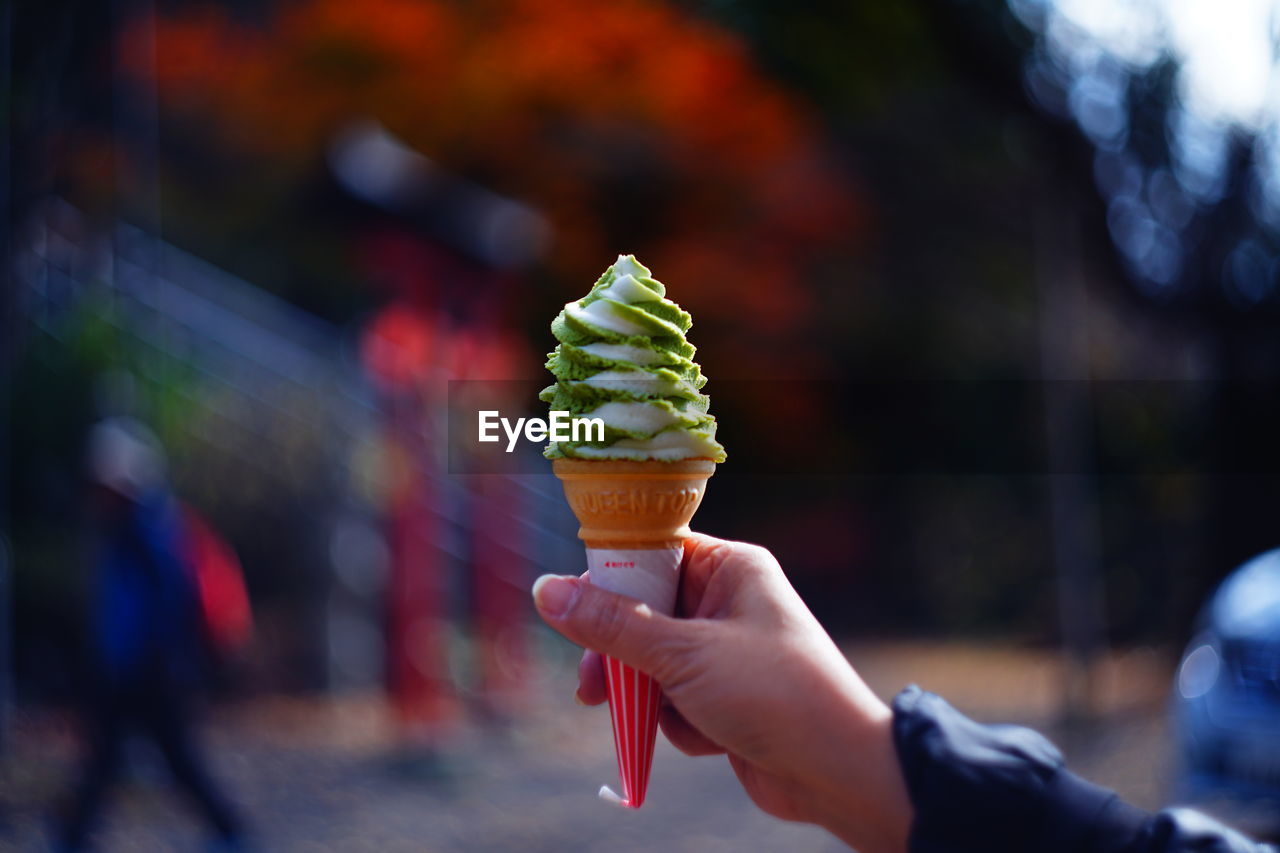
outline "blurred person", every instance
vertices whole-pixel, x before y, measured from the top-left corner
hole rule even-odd
[[[93,562],[95,587],[91,614],[95,681],[86,715],[87,750],[81,777],[66,818],[57,831],[58,850],[84,850],[112,784],[120,775],[126,738],[135,731],[153,740],[176,780],[213,829],[220,849],[240,849],[243,835],[240,820],[212,780],[196,739],[191,717],[193,698],[205,658],[198,584],[190,557],[194,552],[183,511],[166,484],[164,453],[157,438],[143,424],[128,418],[109,418],[91,430],[87,456],[98,542]]]
[[[724,754],[756,806],[779,818],[818,824],[863,853],[1249,853],[1277,853],[1191,810],[1147,813],[1066,770],[1061,753],[1040,734],[1022,727],[981,725],[964,717],[939,697],[911,685],[887,705],[871,692],[791,587],[776,559],[765,548],[696,534],[686,541],[676,619],[661,615],[641,603],[592,586],[587,578],[544,575],[534,586],[534,600],[545,622],[587,650],[579,670],[578,700],[599,705],[606,697],[600,654],[608,654],[651,674],[664,688],[661,726],[672,744],[690,756]]]

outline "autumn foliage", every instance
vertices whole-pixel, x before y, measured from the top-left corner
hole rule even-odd
[[[155,71],[165,114],[204,127],[225,145],[294,164],[319,159],[332,135],[355,119],[372,117],[439,164],[538,207],[556,227],[549,271],[570,290],[580,290],[620,251],[634,251],[659,272],[701,322],[751,330],[767,338],[796,341],[816,306],[808,281],[816,266],[846,255],[859,226],[855,197],[825,151],[817,125],[797,100],[761,74],[736,36],[663,3],[634,0],[492,0],[467,4],[433,0],[300,0],[281,6],[266,20],[246,24],[213,7],[156,21]],[[745,375],[776,375],[775,362],[726,337],[720,345]],[[123,33],[136,73],[150,74],[145,26]]]

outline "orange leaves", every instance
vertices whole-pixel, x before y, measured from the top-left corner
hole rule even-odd
[[[739,38],[668,4],[649,0],[479,0],[469,3],[427,0],[293,0],[261,27],[234,22],[218,11],[191,12],[158,21],[156,75],[169,114],[195,115],[229,143],[253,153],[304,163],[317,157],[343,123],[372,117],[440,164],[539,206],[557,228],[552,271],[566,281],[590,279],[617,251],[638,251],[659,269],[699,317],[722,310],[731,278],[743,320],[760,333],[784,337],[801,331],[812,309],[805,276],[814,259],[847,244],[860,216],[854,195],[823,149],[820,132],[802,104],[760,73]],[[124,33],[125,54],[141,56],[143,27]],[[147,61],[130,65],[147,74]]]
[[[302,0],[288,5],[262,30],[230,22],[222,11],[208,10],[160,20],[157,26],[157,77],[170,106],[216,112],[220,127],[251,147],[287,154],[291,146],[323,146],[335,120],[372,114],[437,159],[455,151],[482,162],[520,145],[544,146],[558,124],[620,124],[662,138],[680,168],[740,174],[794,155],[813,135],[799,108],[754,69],[738,39],[663,4],[636,0],[598,4],[580,0],[502,0],[465,6],[434,0]],[[125,32],[124,47],[134,72],[146,73],[144,26]]]

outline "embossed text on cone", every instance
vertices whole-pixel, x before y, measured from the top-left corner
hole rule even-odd
[[[562,481],[569,504],[581,524],[579,537],[586,543],[591,583],[643,600],[654,610],[670,615],[674,610],[683,540],[717,463],[707,458],[674,462],[555,459],[552,469]],[[622,790],[621,805],[639,809],[645,798],[656,739],[660,688],[648,675],[606,655],[604,663]]]
[[[642,549],[680,545],[689,532],[688,525],[701,502],[709,478],[714,472],[717,463],[709,459],[693,459],[673,462],[613,460],[585,460],[561,458],[553,461],[553,471],[563,484],[568,502],[580,524],[579,536],[589,548],[620,547]]]

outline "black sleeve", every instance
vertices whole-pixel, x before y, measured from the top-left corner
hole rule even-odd
[[[1200,814],[1185,810],[1171,810],[1152,814],[1126,804],[1110,791],[1092,784],[1066,770],[1061,753],[1042,735],[1022,727],[981,725],[965,717],[938,696],[911,686],[898,695],[893,703],[895,744],[915,813],[909,844],[910,853],[1253,853],[1278,853],[1274,847],[1256,843]]]

